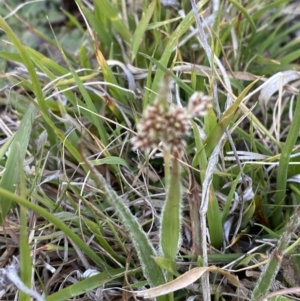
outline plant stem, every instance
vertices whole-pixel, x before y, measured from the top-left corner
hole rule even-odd
[[[286,195],[286,190],[287,176],[290,156],[292,152],[298,137],[300,129],[300,122],[299,124],[300,116],[300,93],[297,98],[295,111],[293,119],[286,141],[283,146],[282,152],[279,161],[279,165],[278,169],[276,193],[275,202],[275,209],[273,212],[271,221],[273,227],[277,227],[281,224],[282,218],[282,212],[280,204],[282,203]]]
[[[287,248],[291,238],[291,235],[296,231],[300,224],[300,207],[299,205],[292,216],[291,215],[290,221],[280,239],[277,246],[274,250],[270,257],[270,259],[266,267],[262,273],[252,294],[252,299],[253,301],[263,296],[267,293],[272,282],[275,278],[280,268],[281,263],[286,249]]]

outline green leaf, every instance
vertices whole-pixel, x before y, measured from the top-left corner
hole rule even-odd
[[[179,78],[167,68],[159,61],[158,61],[154,58],[148,55],[144,54],[141,53],[141,55],[145,57],[158,67],[158,69],[164,72],[164,74],[169,74],[176,84],[183,89],[189,94],[191,95],[194,91],[193,89],[186,84]]]
[[[115,28],[117,32],[121,35],[122,39],[128,43],[130,43],[131,39],[131,34],[127,26],[124,21],[124,20],[120,15],[119,11],[117,11],[115,5],[113,5],[111,1],[105,0],[100,0],[102,1],[97,1],[94,3],[97,7],[97,8],[102,14],[105,18],[109,19],[111,23],[113,28]],[[83,8],[82,2],[81,0],[78,0],[79,5]]]
[[[271,238],[280,239],[280,235],[273,231],[267,227],[261,224],[257,223],[254,224],[257,225],[263,228],[271,237]]]
[[[24,284],[28,287],[32,287],[32,271],[33,273],[32,264],[32,260],[30,254],[30,249],[28,241],[28,235],[29,237],[28,228],[28,215],[27,208],[23,206],[20,206],[20,218],[21,222],[20,237],[20,243],[19,247],[20,253],[20,277]],[[20,169],[19,181],[20,180],[19,190],[24,198],[26,195],[26,189],[25,176],[22,168],[18,168]],[[19,291],[19,301],[30,301],[31,297],[23,291]],[[22,162],[17,162],[15,163],[22,166]]]
[[[124,261],[124,258],[118,255],[113,249],[103,235],[102,231],[99,225],[90,220],[86,219],[84,219],[84,221],[91,231],[95,236],[101,246],[114,258],[118,261],[122,263],[126,263]]]
[[[9,148],[11,144],[14,140],[14,136],[11,136],[4,144],[0,149],[0,160],[4,157]]]
[[[247,11],[241,4],[234,0],[227,0],[235,6],[242,12],[249,23],[251,28],[252,34],[252,38],[255,35],[256,31],[256,27],[254,22],[251,17]]]
[[[143,230],[141,226],[131,212],[128,207],[112,188],[112,187],[108,185],[105,179],[94,167],[87,159],[83,154],[81,147],[81,145],[79,145],[83,160],[90,170],[93,177],[95,181],[103,192],[103,195],[107,201],[114,207],[116,212],[122,221],[124,226],[126,227],[131,237],[134,246],[136,250],[145,276],[152,287],[160,285],[164,283],[165,279],[161,268],[157,265],[153,259],[157,255],[149,239]]]
[[[241,226],[240,228],[242,229],[246,227],[252,218],[255,213],[256,208],[256,204],[254,199],[252,199],[251,203],[248,205],[246,209],[243,213],[242,221]]]
[[[83,280],[57,291],[46,298],[46,301],[62,301],[69,300],[93,290],[110,281],[122,277],[122,279],[126,273],[130,274],[138,271],[136,270],[127,270],[123,268],[118,268],[120,269],[109,270]]]
[[[167,258],[161,257],[155,257],[154,259],[157,264],[164,270],[170,273],[174,276],[179,277],[180,275],[177,270],[177,266],[176,262]]]
[[[177,46],[179,38],[188,30],[190,29],[190,27],[194,22],[194,12],[190,11],[186,16],[180,23],[176,29],[169,38],[168,44],[167,44],[159,62],[163,67],[167,68],[169,61],[169,60],[171,56],[174,51],[174,48]],[[165,72],[161,69],[162,70],[157,70],[156,74],[155,72],[155,77],[152,84],[151,90],[155,92],[157,92],[158,91],[164,76]],[[197,5],[198,10],[199,10],[209,1],[207,0],[203,1],[200,1]],[[153,101],[157,94],[153,93],[152,93],[149,101]]]
[[[96,263],[96,265],[104,269],[108,269],[110,268],[107,263],[104,262],[89,246],[62,221],[47,210],[21,197],[16,195],[9,191],[1,187],[0,188],[0,198],[10,202],[14,202],[27,208],[35,212],[39,215],[43,217],[66,234],[87,256]]]
[[[33,125],[34,119],[37,113],[35,106],[31,104],[24,115],[19,127],[13,138],[9,151],[8,158],[5,165],[5,170],[3,173],[0,183],[0,188],[5,189],[13,193],[16,188],[16,184],[23,168],[23,164],[27,150],[28,145]],[[11,206],[11,200],[7,199],[2,195],[0,195],[0,224],[2,224]],[[22,164],[18,164],[18,162],[22,162]]]
[[[147,29],[147,27],[152,16],[157,3],[156,1],[152,1],[143,16],[141,20],[137,26],[132,39],[131,52],[131,60],[132,62],[135,58],[137,54],[140,45],[144,38],[144,34]]]
[[[209,204],[207,213],[207,217],[209,228],[210,237],[212,245],[217,248],[221,246],[223,242],[223,237],[222,218],[220,210],[213,186],[211,184],[210,189],[209,200]],[[203,183],[205,179],[208,162],[207,156],[204,147],[203,140],[201,139],[198,127],[196,123],[192,121],[194,138],[195,138],[196,148],[197,152],[193,160],[193,164],[194,166],[198,165],[199,167],[200,178],[202,183]],[[199,227],[200,230],[200,224]],[[199,235],[200,238],[200,232]]]
[[[290,160],[290,157],[295,146],[299,135],[300,129],[300,122],[299,124],[300,116],[300,92],[297,98],[295,111],[294,112],[293,120],[291,125],[285,142],[283,146],[282,152],[280,156],[278,169],[276,190],[275,203],[275,209],[272,214],[271,218],[272,226],[277,227],[281,224],[282,218],[282,210],[280,204],[283,202],[286,195],[286,188],[287,182],[288,168]]]
[[[224,223],[226,219],[232,203],[233,197],[234,199],[234,194],[236,190],[236,188],[239,182],[241,176],[243,172],[243,168],[236,177],[236,178],[231,185],[231,187],[227,197],[226,200],[223,210],[222,215],[222,223]]]
[[[284,296],[275,296],[273,297],[264,299],[264,300],[275,301],[292,301],[296,300],[294,298],[292,299],[293,298],[288,298]]]
[[[107,157],[99,159],[91,160],[90,162],[95,166],[104,164],[113,165],[121,165],[126,167],[129,168],[129,166],[127,162],[123,159],[119,157],[111,156],[109,157]]]
[[[44,97],[38,77],[36,73],[32,62],[27,52],[25,47],[17,37],[9,26],[4,19],[0,15],[0,27],[7,35],[10,39],[20,55],[22,62],[28,71],[28,73],[32,82],[32,89],[36,97],[37,102],[41,110],[41,113],[47,117],[49,117],[48,109],[45,100],[44,102]],[[47,123],[45,126],[47,130],[49,139],[52,145],[55,145],[55,136],[53,131]],[[37,110],[31,108],[29,109],[37,113]],[[32,104],[30,107],[34,105]]]
[[[206,152],[208,158],[217,144],[220,140],[225,131],[232,120],[233,116],[238,108],[240,104],[251,88],[257,83],[259,79],[258,79],[254,81],[244,89],[234,102],[227,110],[223,115],[218,123],[214,128],[207,138],[205,144],[206,142],[206,144],[205,148]]]

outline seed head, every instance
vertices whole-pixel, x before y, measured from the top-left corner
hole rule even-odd
[[[132,139],[133,149],[149,150],[158,147],[160,142],[162,142],[163,147],[169,150],[172,155],[178,157],[182,156],[186,145],[184,138],[184,136],[188,134],[191,128],[190,118],[194,116],[203,116],[206,110],[212,105],[210,104],[211,97],[203,95],[203,93],[195,92],[189,100],[189,104],[187,109],[172,105],[167,106],[163,106],[160,101],[156,100],[153,105],[147,107],[143,117],[137,126],[138,134]]]
[[[190,97],[188,106],[187,111],[191,116],[203,116],[206,114],[207,110],[211,108],[212,107],[211,98],[210,96],[205,95],[201,92],[196,92]]]

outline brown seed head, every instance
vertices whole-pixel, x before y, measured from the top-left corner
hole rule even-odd
[[[159,143],[163,141],[163,147],[170,150],[171,154],[177,157],[182,156],[186,143],[184,139],[184,135],[188,134],[191,128],[191,123],[189,119],[193,116],[203,116],[205,112],[211,105],[211,98],[201,93],[197,92],[192,95],[189,101],[189,104],[187,109],[171,105],[167,107],[163,106],[158,100],[152,105],[147,107],[144,116],[140,121],[137,127],[139,133],[132,140],[133,148],[134,150],[138,149],[147,150],[158,147]]]

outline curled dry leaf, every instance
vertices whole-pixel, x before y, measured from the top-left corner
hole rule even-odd
[[[268,101],[274,93],[275,94],[282,87],[290,83],[300,79],[300,72],[294,71],[282,71],[284,72],[279,72],[274,75],[267,80],[265,84],[263,89],[261,91],[259,96],[259,100],[260,104],[266,107]],[[299,86],[299,81],[298,84]]]
[[[300,174],[297,174],[287,179],[287,182],[298,183],[300,183]]]
[[[236,153],[241,161],[248,160],[265,160],[270,157],[266,155],[253,152],[243,151],[236,151]],[[229,161],[235,161],[236,159],[235,155],[234,157],[234,152],[230,151],[228,152],[226,152],[226,156],[225,156],[224,160]]]
[[[185,273],[179,277],[174,280],[163,285],[158,286],[150,289],[136,292],[137,297],[149,298],[153,298],[164,295],[176,291],[180,289],[185,288],[193,283],[206,273],[216,271],[222,274],[234,285],[238,287],[242,286],[237,277],[224,270],[221,269],[215,266],[208,267],[201,267],[195,268]]]

